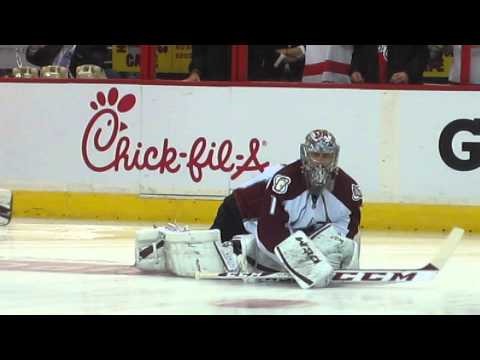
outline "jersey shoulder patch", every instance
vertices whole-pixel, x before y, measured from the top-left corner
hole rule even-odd
[[[283,175],[277,175],[273,178],[272,183],[272,191],[278,194],[282,195],[287,193],[289,185],[291,184],[291,178],[287,176]]]
[[[362,194],[360,188],[360,186],[356,184],[352,184],[352,199],[353,201],[357,201],[362,200]]]

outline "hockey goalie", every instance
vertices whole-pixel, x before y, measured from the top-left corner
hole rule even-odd
[[[324,287],[329,285],[336,269],[359,269],[360,241],[359,226],[361,217],[362,195],[357,182],[338,166],[339,147],[333,134],[326,130],[314,130],[309,132],[300,147],[300,159],[285,166],[272,166],[262,174],[235,190],[222,203],[213,224],[209,230],[190,230],[173,225],[138,231],[136,237],[135,266],[144,271],[170,272],[179,276],[192,277],[201,272],[219,273],[226,272],[248,273],[253,271],[288,272],[301,288]]]

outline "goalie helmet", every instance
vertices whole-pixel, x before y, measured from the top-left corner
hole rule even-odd
[[[326,130],[322,129],[316,129],[307,134],[306,138],[304,143],[300,145],[300,154],[303,167],[303,172],[306,179],[307,185],[312,193],[319,194],[325,188],[332,191],[337,171],[337,166],[339,151],[339,147],[333,134]]]

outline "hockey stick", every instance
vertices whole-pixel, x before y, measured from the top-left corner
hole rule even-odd
[[[12,192],[9,190],[4,189],[0,189],[0,226],[4,226],[8,225],[11,219],[12,214],[13,210],[12,208],[13,200]]]
[[[421,269],[407,270],[348,270],[336,271],[334,281],[334,283],[351,283],[406,282],[433,279],[443,267],[450,256],[461,239],[464,231],[462,229],[454,228],[431,262]],[[126,265],[106,265],[91,263],[56,262],[48,261],[2,260],[0,260],[0,271],[54,272],[111,275],[148,275],[153,276],[166,274],[162,272],[146,272],[139,269],[134,266]],[[282,272],[234,273],[196,273],[196,279],[219,279],[253,281],[283,281],[287,280],[292,281],[290,274]]]
[[[440,248],[430,263],[419,269],[399,269],[337,270],[333,278],[332,283],[361,283],[365,282],[374,283],[384,282],[388,283],[421,281],[432,280],[439,272],[443,267],[464,235],[464,230],[460,228],[453,228],[449,235]],[[293,280],[289,273],[285,272],[275,272],[235,273],[230,272],[220,273],[212,273],[198,272],[194,275],[196,279],[212,279],[235,280],[243,280],[247,282],[266,281],[280,281]]]

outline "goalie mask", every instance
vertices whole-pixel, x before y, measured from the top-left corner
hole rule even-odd
[[[339,147],[334,136],[328,130],[318,129],[310,132],[306,137],[304,144],[300,144],[300,153],[303,166],[303,170],[309,190],[315,194],[319,194],[325,188],[332,191],[336,174],[339,151]]]

